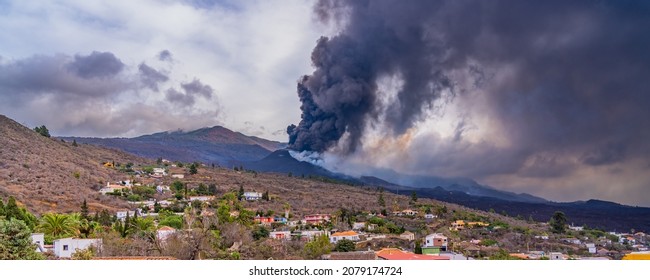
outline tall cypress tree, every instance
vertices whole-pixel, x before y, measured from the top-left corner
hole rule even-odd
[[[89,212],[86,199],[84,199],[82,204],[81,207],[81,218],[84,220],[89,220]]]

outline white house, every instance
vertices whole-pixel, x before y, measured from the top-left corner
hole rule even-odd
[[[214,196],[190,196],[189,199],[191,201],[196,201],[207,202],[212,200],[216,197]]]
[[[354,222],[352,226],[352,229],[355,230],[361,230],[365,228],[365,223],[363,222]]]
[[[171,177],[174,178],[178,179],[182,179],[184,178],[184,174],[176,173],[178,174],[172,174]]]
[[[159,228],[156,233],[157,238],[162,241],[162,240],[166,240],[169,236],[173,235],[177,230],[174,228],[168,226],[164,226],[160,228]]]
[[[551,252],[549,255],[550,260],[565,260],[564,255],[562,253],[558,252]]]
[[[437,218],[437,216],[433,214],[429,213],[427,214],[425,214],[424,217],[426,219],[433,219]]]
[[[163,168],[153,168],[153,173],[160,176],[166,176],[167,174],[166,170]]]
[[[133,186],[132,185],[129,181],[125,181],[127,182],[123,184],[113,184],[109,182],[107,183],[106,187],[100,189],[99,192],[102,194],[112,193],[116,190],[129,189]]]
[[[140,208],[138,208],[134,211],[117,211],[116,214],[117,219],[124,221],[126,218],[128,213],[129,218],[130,217],[134,217],[136,214],[136,210],[138,215],[138,216],[142,216],[142,213]]]
[[[445,252],[448,246],[448,238],[445,236],[439,233],[432,233],[434,234],[430,234],[425,237],[425,241],[422,247],[434,247],[442,249],[440,250]]]
[[[273,231],[269,233],[269,237],[273,239],[284,240],[290,240],[291,238],[291,232],[289,231]]]
[[[262,193],[256,192],[244,192],[243,196],[245,200],[250,201],[254,201],[258,200],[262,198]]]
[[[584,230],[584,227],[580,226],[569,226],[568,228],[571,230],[576,231],[580,231]]]
[[[170,187],[169,186],[159,185],[156,187],[156,191],[159,193],[169,192],[170,191]]]
[[[327,232],[320,230],[305,230],[301,231],[295,232],[291,235],[293,235],[302,240],[309,241],[313,240],[316,237],[322,235],[327,235]]]
[[[585,244],[587,248],[589,253],[591,254],[595,254],[597,250],[596,251],[596,247],[594,243],[589,243]]]
[[[355,241],[355,242],[360,240],[359,234],[353,231],[346,231],[344,232],[337,232],[331,235],[330,236],[330,241],[331,243],[335,243],[339,241],[340,240],[348,240]]]
[[[85,250],[91,246],[100,247],[102,242],[102,239],[86,239],[66,238],[54,240],[54,253],[56,257],[63,258],[69,258],[78,250]]]
[[[36,244],[37,245],[36,250],[36,252],[44,253],[46,251],[44,247],[45,243],[44,242],[44,233],[32,233],[31,236],[32,244]]]

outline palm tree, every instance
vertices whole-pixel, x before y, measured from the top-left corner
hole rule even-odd
[[[37,228],[40,231],[53,238],[58,238],[72,236],[76,236],[78,233],[78,225],[73,217],[65,214],[51,213],[47,213],[42,216],[40,223]]]

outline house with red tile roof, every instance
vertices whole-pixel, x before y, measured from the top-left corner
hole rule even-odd
[[[447,256],[423,255],[413,253],[400,250],[396,248],[385,248],[376,252],[377,258],[384,260],[448,260],[451,259]]]

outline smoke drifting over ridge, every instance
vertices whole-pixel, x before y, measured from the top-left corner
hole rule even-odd
[[[650,36],[646,36],[650,23],[650,2],[592,1],[350,1],[323,0],[315,5],[314,11],[321,21],[341,25],[340,33],[330,38],[321,38],[312,52],[313,74],[302,77],[298,83],[298,94],[301,102],[302,118],[299,124],[288,127],[290,149],[322,152],[335,149],[339,154],[361,156],[372,162],[370,153],[384,150],[391,164],[400,163],[403,169],[416,173],[429,173],[488,178],[505,185],[512,183],[506,176],[526,179],[525,185],[539,184],[538,178],[564,178],[563,186],[571,185],[569,176],[606,167],[605,173],[630,175],[628,170],[647,170],[650,165],[650,102]],[[444,110],[450,102],[460,112],[449,138],[427,126],[432,114]],[[625,181],[639,190],[648,188],[650,179],[645,176],[636,176]],[[398,88],[391,93],[380,85],[386,79],[398,80]],[[368,142],[370,134],[392,140]],[[395,147],[402,149],[399,154],[391,155]]]

